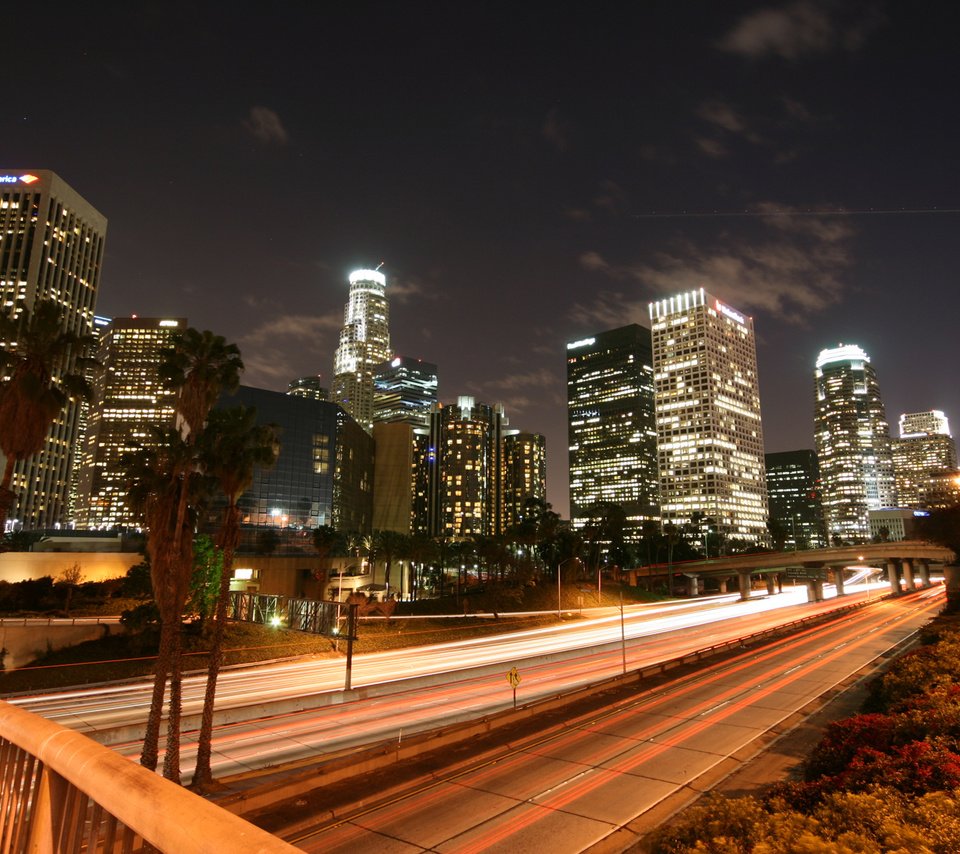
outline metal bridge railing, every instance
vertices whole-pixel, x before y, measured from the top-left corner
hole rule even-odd
[[[186,854],[226,850],[272,854],[286,854],[300,850],[84,736],[24,710],[0,701],[0,852],[7,854],[62,852],[164,852]]]

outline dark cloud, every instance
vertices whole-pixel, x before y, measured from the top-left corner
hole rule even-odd
[[[288,142],[289,136],[277,113],[267,107],[255,106],[250,109],[249,117],[243,122],[244,127],[255,139],[264,144],[276,144],[283,145]]]

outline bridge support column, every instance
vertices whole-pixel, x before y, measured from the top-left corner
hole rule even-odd
[[[738,580],[740,596],[740,599],[745,601],[750,599],[751,591],[751,573],[747,572],[738,572]]]
[[[915,581],[913,571],[912,560],[904,558],[901,563],[905,587],[907,592],[915,591]]]
[[[765,578],[767,591],[767,595],[774,595],[777,593],[776,584],[776,580],[775,576],[771,574],[767,574]]]
[[[726,578],[719,578],[718,581],[718,589],[721,594],[727,593],[727,584],[728,582]]]
[[[699,576],[696,574],[685,573],[686,583],[686,591],[688,596],[695,597],[699,595]]]
[[[921,581],[921,586],[925,588],[930,587],[929,561],[925,560],[918,560],[917,570]]]
[[[942,613],[956,613],[960,612],[960,565],[956,564],[948,564],[943,567],[944,571],[946,592],[946,603]]]
[[[823,601],[823,583],[821,579],[806,578],[807,594],[807,602],[816,602]]]
[[[887,561],[887,569],[888,579],[893,593],[898,594],[901,592],[897,562],[891,559]]]
[[[835,586],[836,588],[836,595],[839,597],[845,595],[844,584],[844,578],[843,574],[844,570],[843,566],[832,567]]]

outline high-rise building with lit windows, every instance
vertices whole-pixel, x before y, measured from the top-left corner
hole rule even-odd
[[[113,318],[99,331],[98,366],[93,377],[94,398],[88,413],[83,446],[81,450],[75,514],[76,527],[90,529],[139,526],[138,518],[126,501],[127,479],[121,466],[122,455],[143,448],[154,448],[159,443],[153,428],[172,428],[175,422],[174,409],[175,393],[164,388],[158,372],[162,351],[172,345],[173,337],[187,328],[186,318]]]
[[[957,467],[958,461],[955,441],[950,433],[948,419],[942,411],[934,410],[929,412],[902,414],[899,420],[899,438],[892,439],[892,452],[898,503],[903,507],[927,509],[953,505],[956,501],[960,472]]]
[[[822,548],[827,546],[821,498],[821,486],[817,456],[813,450],[803,450],[769,453],[765,455],[765,462],[771,532],[775,542],[782,542],[784,549],[801,549]]]
[[[766,541],[768,513],[755,338],[752,319],[700,288],[650,304],[661,511],[664,523],[678,525],[701,524],[725,538],[757,543]]]
[[[504,431],[503,442],[503,471],[502,530],[507,531],[523,520],[526,503],[530,498],[546,502],[546,455],[545,436],[538,434],[509,429]]]
[[[374,399],[373,422],[394,422],[401,421],[425,427],[429,422],[429,415],[438,398],[438,365],[410,357],[396,356],[390,360],[376,367],[374,374]]]
[[[616,504],[623,508],[626,518],[624,536],[627,541],[640,539],[644,523],[659,521],[659,488],[657,470],[652,348],[650,330],[637,324],[593,334],[567,344],[567,391],[571,520],[574,528],[581,528],[591,520],[591,508],[603,503]]]
[[[289,382],[287,393],[292,396],[315,400],[324,401],[328,400],[329,394],[329,390],[322,385],[322,381],[319,375],[299,377]]]
[[[389,333],[389,309],[386,294],[386,277],[378,270],[356,270],[349,275],[350,289],[344,315],[344,322],[335,356],[333,380],[330,399],[344,408],[368,433],[372,432],[374,405],[374,373],[378,366],[387,361],[391,355]]]
[[[815,441],[821,472],[823,503],[827,532],[831,540],[859,542],[868,539],[870,535],[868,511],[896,505],[895,484],[889,430],[876,374],[866,352],[858,345],[842,345],[820,351],[815,368],[816,407],[815,414]]]
[[[471,396],[460,396],[455,404],[433,406],[428,427],[382,422],[375,426],[375,432],[409,426],[413,463],[409,505],[412,518],[411,532],[435,537],[462,538],[479,535],[490,536],[501,534],[517,519],[527,498],[545,499],[545,441],[542,436],[509,429],[509,423],[502,406],[479,403]],[[398,441],[405,441],[398,432]]]
[[[54,300],[64,312],[66,331],[83,335],[92,334],[97,292],[100,280],[107,219],[57,175],[49,170],[0,169],[0,310],[16,312],[21,306],[32,310],[37,300]],[[67,523],[72,474],[80,417],[80,402],[72,398],[53,421],[44,448],[37,454],[16,464],[10,486],[17,497],[10,516],[13,521],[0,520],[0,529],[6,524],[26,528],[51,528]],[[6,341],[0,346],[15,347],[17,343]],[[0,467],[7,462],[0,453]],[[65,367],[72,372],[73,363]]]
[[[299,537],[306,537],[313,528],[328,525],[343,533],[369,533],[371,529],[374,442],[339,405],[242,385],[235,393],[223,393],[217,405],[218,409],[242,406],[256,409],[258,424],[277,426],[280,439],[278,459],[272,467],[255,469],[251,485],[238,502],[241,511],[244,541],[262,528],[277,528],[300,532]],[[220,518],[222,498],[213,498],[208,514],[207,530],[215,530]]]

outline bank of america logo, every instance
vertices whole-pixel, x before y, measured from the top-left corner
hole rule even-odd
[[[26,174],[21,176],[20,175],[20,180],[24,183],[29,185],[35,182],[40,179],[38,177],[31,174]]]

